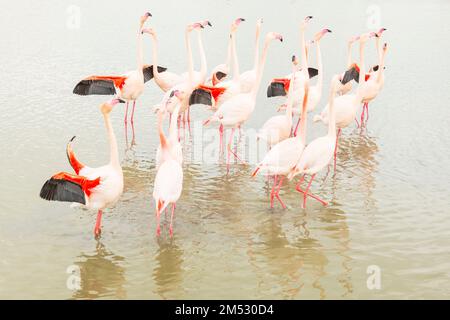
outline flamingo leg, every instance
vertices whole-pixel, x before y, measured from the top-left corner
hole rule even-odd
[[[101,232],[101,224],[102,214],[102,210],[98,210],[94,232],[95,237],[98,238],[100,236]]]
[[[363,107],[360,119],[361,127],[362,127],[364,123],[365,110],[366,102],[365,104],[364,102]]]
[[[341,133],[342,129],[340,128],[339,128],[336,136],[336,140],[334,154],[334,173],[336,170],[337,155],[338,145],[339,137]]]
[[[275,193],[275,196],[280,203],[283,209],[286,209],[286,206],[281,199],[279,195],[280,190],[282,185],[283,179],[284,181],[284,177],[283,175],[280,179],[277,189]]]
[[[128,111],[129,103],[127,100],[126,107],[126,108],[124,120],[125,126],[127,123],[127,119]]]
[[[358,128],[360,127],[360,123],[358,121],[356,117],[355,116],[355,121],[357,125],[357,129]]]
[[[223,143],[224,129],[223,124],[220,124],[219,129],[219,135],[220,139],[219,148],[219,159],[220,157],[223,153]]]
[[[277,175],[274,175],[274,180],[273,185],[270,196],[270,208],[273,208],[274,206],[274,198],[275,192],[277,185]]]
[[[171,217],[170,221],[170,225],[169,229],[170,237],[174,236],[173,235],[173,221],[174,213],[176,206],[176,205],[174,202],[172,205]]]
[[[133,103],[132,111],[131,116],[131,124],[134,124],[134,114],[135,110],[136,100],[134,100]]]
[[[241,159],[237,154],[237,149],[236,152],[232,150],[231,146],[233,135],[234,137],[235,128],[233,128],[231,134],[228,146],[227,145],[228,151],[228,156],[231,153],[236,159],[245,164],[246,162]]]
[[[369,118],[369,112],[368,103],[366,103],[366,120],[365,120],[366,122],[366,124]]]
[[[302,208],[305,209],[306,207],[306,202],[307,198],[310,188],[315,176],[315,174],[313,174],[304,193],[303,199],[303,203]]]
[[[301,119],[301,116],[299,116],[295,129],[293,135],[294,137],[297,136],[297,133]]]
[[[230,153],[232,152],[231,149],[231,145],[235,129],[236,128],[232,128],[230,136],[228,145],[227,146],[227,173],[229,172],[230,164]]]
[[[157,225],[156,232],[156,236],[159,237],[161,232],[160,225],[160,213],[161,213],[158,208],[156,211],[156,214]]]

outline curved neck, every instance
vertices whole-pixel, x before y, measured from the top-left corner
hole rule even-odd
[[[386,51],[383,51],[381,55],[380,63],[379,64],[379,68],[377,74],[377,82],[380,84],[382,80],[384,75],[385,59]]]
[[[322,91],[323,81],[323,71],[322,58],[320,45],[320,41],[321,40],[317,41],[317,54],[318,72],[318,80],[317,84],[319,95]],[[309,74],[308,75],[309,77]]]
[[[380,46],[380,37],[377,37],[375,43],[376,43],[376,47],[378,56],[379,64],[381,63],[382,56],[382,52]]]
[[[156,81],[160,80],[160,75],[158,69],[158,43],[157,36],[153,34],[152,35],[153,44],[152,49],[152,57],[153,63],[152,67],[153,71],[153,75]]]
[[[258,24],[256,30],[255,45],[254,60],[254,64],[253,69],[256,73],[257,67],[258,69],[259,59],[259,47],[260,31],[260,27]]]
[[[200,73],[201,71],[202,78],[206,78],[207,68],[207,64],[206,57],[203,44],[201,33],[200,31],[197,31],[198,44],[199,48],[200,55],[201,61],[201,68]]]
[[[232,57],[233,71],[233,80],[235,81],[239,81],[240,79],[240,72],[238,59],[236,49],[236,45],[235,32],[233,32],[230,34],[231,46]]]
[[[189,37],[189,33],[187,30],[185,33],[185,40],[188,57],[188,70],[189,80],[191,84],[193,81],[194,76],[193,73],[193,63],[192,50]]]
[[[266,39],[264,45],[263,51],[261,59],[258,64],[256,80],[252,89],[251,92],[252,97],[255,99],[260,85],[261,84],[262,76],[264,68],[267,55],[268,49],[270,43],[270,39]]]
[[[329,103],[329,108],[328,112],[329,116],[328,131],[328,135],[333,137],[336,136],[336,123],[334,105],[334,96],[335,96],[333,88],[330,90]],[[332,88],[334,85],[335,84],[332,84]]]
[[[359,79],[359,83],[356,95],[358,100],[361,100],[363,95],[362,86],[364,85],[365,81],[365,70],[364,51],[364,43],[360,43],[360,66]]]
[[[120,168],[120,165],[118,151],[117,142],[112,125],[110,119],[109,114],[104,114],[105,127],[106,127],[110,149],[110,164],[116,168]]]
[[[137,40],[137,66],[138,70],[141,70],[141,74],[143,75],[143,55],[142,32],[142,26],[143,28],[142,24],[139,29]]]
[[[351,47],[352,49],[352,43],[350,42],[348,43],[347,54],[347,68],[349,68],[351,66],[352,62],[352,52]]]
[[[304,90],[304,95],[302,105],[302,110],[300,124],[300,137],[301,141],[304,146],[306,145],[306,137],[307,117],[307,106],[309,95],[309,79],[305,77]]]
[[[301,27],[300,32],[301,51],[301,68],[305,70],[307,70],[307,63],[306,58],[307,60],[306,48],[304,32],[305,32],[304,27]],[[308,77],[309,79],[309,76]]]
[[[178,118],[181,102],[178,102],[174,109],[173,113],[172,113],[170,125],[169,130],[169,138],[172,140],[178,139],[178,128],[177,124]]]

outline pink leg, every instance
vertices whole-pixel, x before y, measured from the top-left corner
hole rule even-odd
[[[340,130],[339,128],[336,136],[336,140],[334,154],[334,173],[336,170],[336,165],[337,155],[338,145],[339,137],[341,133],[341,128]]]
[[[364,102],[363,107],[360,120],[361,126],[362,127],[364,123],[365,109],[366,104]]]
[[[231,148],[231,144],[233,139],[235,128],[232,128],[229,140],[229,142],[227,146],[227,172],[229,171],[230,163],[230,154],[232,153]]]
[[[220,124],[219,129],[220,142],[219,145],[219,159],[222,154],[223,152],[223,142],[224,128],[222,124]]]
[[[124,120],[125,126],[127,123],[127,119],[128,111],[129,103],[127,100],[126,106],[126,110]]]
[[[171,217],[170,221],[170,225],[169,229],[170,237],[174,236],[173,235],[173,221],[174,213],[176,206],[176,205],[174,202],[172,205]]]
[[[156,236],[159,237],[161,232],[160,225],[160,215],[161,213],[158,208],[156,211],[157,228],[156,229]]]
[[[328,204],[327,202],[321,199],[308,191],[308,190],[315,175],[313,175],[308,186],[307,191],[302,190],[300,187],[301,182],[304,180],[304,177],[302,177],[301,181],[297,184],[296,189],[299,192],[304,194],[304,206],[303,204],[302,208],[305,208],[306,202],[305,197],[307,196],[311,197],[316,200],[322,203],[322,205],[327,206]]]
[[[187,120],[189,133],[191,132],[190,121],[190,107],[188,107],[187,112]]]
[[[315,175],[314,173],[311,177],[310,181],[305,191],[304,195],[303,204],[302,208],[305,209],[306,207],[306,202],[309,191],[310,188],[313,180],[315,176]]]
[[[297,122],[294,132],[294,134],[292,135],[297,136],[297,133],[301,119],[300,115]]]
[[[275,192],[277,185],[277,175],[274,175],[274,180],[273,185],[270,196],[270,207],[273,208],[274,206],[274,198]]]
[[[286,209],[286,206],[281,199],[279,195],[280,190],[282,185],[283,179],[284,181],[284,177],[283,175],[280,179],[277,189],[275,193],[275,195],[278,200],[282,206],[283,209]]]
[[[133,102],[133,106],[131,116],[131,124],[134,124],[134,114],[136,101],[134,100]]]
[[[369,107],[368,109],[368,103],[366,103],[366,118],[365,122],[366,120],[366,124],[369,118],[369,109],[368,111]]]
[[[94,234],[97,239],[100,235],[101,233],[101,224],[102,214],[102,210],[98,210],[98,212],[95,226],[94,230]]]

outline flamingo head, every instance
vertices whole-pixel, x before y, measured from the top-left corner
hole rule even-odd
[[[152,14],[150,12],[146,12],[140,19],[140,22],[141,26],[144,24],[149,17],[152,17]]]
[[[300,173],[300,170],[296,165],[288,174],[287,176],[288,180],[292,180],[294,177]]]
[[[266,36],[266,40],[280,40],[278,41],[283,42],[283,36],[281,34],[274,32],[269,32]]]
[[[257,21],[256,25],[258,29],[260,29],[263,23],[263,18],[259,18]]]
[[[304,30],[309,22],[313,17],[314,16],[306,16],[304,20],[302,21],[300,26],[302,30]]]
[[[225,64],[220,64],[214,68],[211,74],[210,79],[213,85],[214,86],[223,80],[228,75],[229,71],[229,69],[227,65]]]
[[[100,106],[100,109],[103,114],[109,114],[112,110],[115,105],[119,103],[125,103],[125,101],[121,99],[117,98],[114,98],[104,103]]]
[[[383,32],[387,30],[386,28],[381,28],[376,32],[377,36],[377,37],[381,37]]]
[[[194,30],[194,29],[196,30],[203,29],[204,27],[202,23],[195,23],[188,25],[186,30],[188,31],[186,32],[190,32]]]
[[[299,60],[297,56],[296,55],[292,55],[292,60],[291,58],[292,63],[296,66],[299,64]]]
[[[203,27],[210,26],[208,27],[212,27],[212,25],[210,21],[209,20],[205,20],[201,22],[199,23],[201,23]]]
[[[171,99],[175,97],[177,99],[181,101],[183,99],[184,93],[183,91],[179,90],[173,90],[170,95],[170,97]]]
[[[387,52],[387,43],[384,43],[383,48],[382,47],[383,52]]]
[[[233,22],[231,26],[231,32],[236,32],[238,27],[241,23],[245,21],[245,19],[243,18],[239,18],[234,21]]]
[[[326,29],[323,29],[314,36],[314,38],[313,42],[315,42],[320,41],[323,36],[328,33],[329,33],[333,32],[329,29],[325,28]]]

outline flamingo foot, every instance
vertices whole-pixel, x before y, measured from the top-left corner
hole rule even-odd
[[[328,204],[328,203],[317,196],[309,192],[308,192],[307,196],[308,196],[320,202],[323,206],[327,206]],[[305,191],[301,189],[301,188],[297,186],[296,188],[296,192],[297,191],[301,193],[305,194]]]

